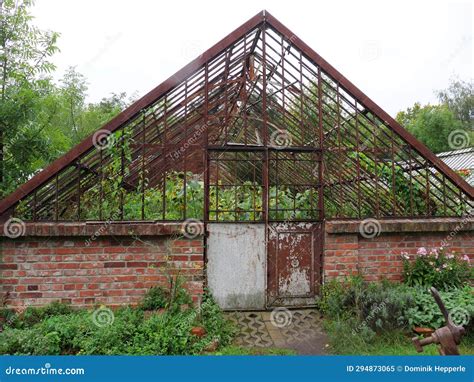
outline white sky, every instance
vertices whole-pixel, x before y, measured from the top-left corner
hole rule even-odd
[[[37,0],[33,11],[36,26],[61,33],[59,44],[61,51],[53,59],[61,75],[68,66],[74,66],[87,77],[89,84],[89,101],[96,101],[111,93],[124,91],[142,96],[222,38],[263,9],[267,10],[329,62],[392,116],[417,101],[436,103],[434,91],[446,87],[451,76],[456,75],[465,81],[473,78],[473,2],[427,1],[382,1],[240,0],[236,2],[201,0],[197,1],[105,0]]]

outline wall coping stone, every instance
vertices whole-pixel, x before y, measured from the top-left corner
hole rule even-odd
[[[417,219],[369,219],[378,222],[374,224],[380,224],[380,228],[379,232],[384,233],[413,232],[445,232],[474,231],[474,215],[467,215],[466,217],[458,218],[439,218]],[[355,233],[359,233],[359,228],[363,219],[358,220],[329,220],[325,222],[326,232],[332,234]]]
[[[131,236],[135,235],[146,236],[163,236],[177,234],[183,234],[184,223],[174,222],[113,222],[91,221],[89,222],[26,222],[23,236],[45,236],[49,237],[60,236]],[[377,220],[380,225],[380,233],[412,232],[429,232],[474,231],[474,216],[469,215],[462,218],[440,218],[418,219],[383,219]],[[325,224],[326,232],[332,234],[359,233],[359,228],[363,219],[355,220],[328,220]],[[194,227],[198,233],[204,233],[203,222],[200,227]],[[0,237],[7,237],[5,230],[1,229]],[[195,237],[203,236],[200,234]]]
[[[52,237],[97,236],[131,236],[135,235],[144,236],[163,236],[176,234],[183,235],[184,223],[174,222],[112,222],[92,221],[90,222],[24,222],[24,228],[23,237],[31,237],[40,236]],[[7,237],[6,233],[6,229],[0,229],[0,237]],[[200,227],[193,227],[200,233],[205,231]],[[203,235],[196,235],[197,238]]]

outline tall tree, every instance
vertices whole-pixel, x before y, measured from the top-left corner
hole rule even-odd
[[[67,112],[65,121],[73,135],[77,138],[81,125],[81,115],[84,109],[87,92],[88,88],[85,76],[78,72],[74,67],[69,67],[61,81],[61,91],[65,105],[66,112]]]
[[[35,124],[31,123],[37,110],[37,100],[47,87],[46,80],[41,77],[54,70],[54,65],[48,60],[58,49],[56,45],[58,34],[54,32],[41,30],[32,25],[32,17],[29,11],[33,5],[33,0],[0,0],[0,194],[9,189],[7,183],[15,179],[6,179],[5,168],[5,162],[10,156],[19,154],[12,152],[11,145],[15,145],[17,150],[29,151],[33,149],[38,137],[34,133]],[[26,139],[25,146],[15,144]]]
[[[464,128],[474,128],[474,85],[472,81],[463,81],[456,78],[452,78],[447,89],[438,91],[437,94],[439,101],[443,104],[447,105],[448,107],[463,124]]]
[[[414,106],[398,113],[396,117],[397,121],[401,124],[418,139],[430,148],[433,152],[437,153],[445,151],[450,151],[459,148],[463,148],[463,145],[456,147],[456,142],[450,135],[458,130],[462,130],[463,124],[446,105],[428,105],[422,106],[416,102]],[[473,136],[472,132],[466,132],[463,132],[465,142],[468,142]]]

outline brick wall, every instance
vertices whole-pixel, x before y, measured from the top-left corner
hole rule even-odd
[[[156,235],[149,229],[144,236],[128,236],[115,232],[106,232],[100,236],[86,236],[71,225],[51,236],[50,230],[46,230],[42,236],[30,236],[30,234],[14,239],[4,237],[0,239],[0,272],[1,288],[3,292],[10,292],[10,305],[17,306],[43,305],[56,300],[62,300],[78,306],[89,306],[95,304],[105,304],[109,306],[138,303],[148,288],[157,285],[167,285],[168,275],[181,275],[185,281],[185,286],[195,300],[203,291],[203,245],[202,238],[188,239],[177,233],[159,231]],[[30,232],[39,228],[27,227]]]
[[[56,300],[62,300],[78,306],[101,304],[112,306],[138,303],[148,288],[157,285],[166,286],[170,275],[181,275],[190,294],[196,299],[203,293],[204,277],[204,249],[202,236],[192,239],[183,237],[180,224],[161,223],[117,224],[104,225],[85,223],[27,223],[23,235],[17,238],[0,237],[0,292],[10,292],[10,305],[18,307],[43,305]],[[389,220],[378,222],[377,233],[372,239],[360,233],[361,221],[326,221],[323,266],[324,280],[360,273],[368,280],[378,280],[385,278],[392,280],[400,280],[402,270],[401,253],[406,252],[414,255],[419,247],[431,248],[449,245],[449,249],[469,256],[474,264],[474,221],[462,219],[415,220]],[[203,232],[202,227],[198,227],[197,232]]]
[[[444,246],[450,251],[468,255],[471,259],[471,265],[474,260],[474,226],[472,216],[469,220],[458,219],[420,220],[402,220],[382,221],[377,223],[376,234],[370,233],[369,237],[361,234],[361,222],[353,221],[326,222],[324,261],[323,271],[325,280],[361,273],[365,279],[371,281],[385,279],[397,281],[402,279],[402,268],[401,253],[405,252],[414,256],[420,246],[429,249]]]

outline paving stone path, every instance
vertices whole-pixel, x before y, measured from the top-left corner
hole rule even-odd
[[[313,309],[306,309],[290,310],[278,308],[272,312],[268,311],[229,312],[225,315],[238,326],[239,331],[236,337],[235,344],[244,347],[258,347],[267,348],[274,347],[291,349],[295,351],[299,354],[326,354],[327,342],[327,338],[322,328],[322,320],[318,311]]]

